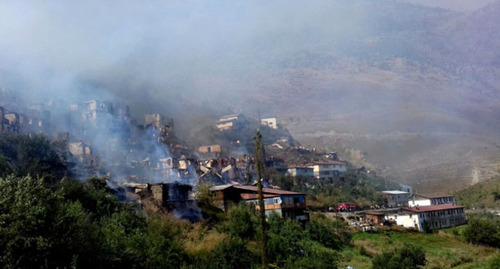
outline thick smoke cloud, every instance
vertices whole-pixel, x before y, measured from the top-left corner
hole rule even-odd
[[[273,77],[295,64],[307,68],[318,61],[335,61],[340,57],[371,57],[378,55],[418,59],[420,51],[407,48],[415,43],[413,32],[397,29],[398,22],[390,21],[398,16],[391,5],[394,1],[227,1],[172,1],[0,1],[0,85],[23,95],[26,100],[45,101],[51,98],[79,102],[95,99],[105,100],[117,98],[128,101],[134,114],[161,112],[178,119],[176,126],[179,130],[188,129],[197,122],[209,122],[222,113],[232,113],[239,109],[256,113],[255,103],[262,102],[265,109],[271,105],[269,100],[280,98],[267,93],[295,81],[281,81]],[[305,74],[286,73],[285,79],[296,80],[301,89],[329,87],[333,79],[322,83],[321,78],[312,80]],[[377,97],[359,93],[351,94],[336,107],[350,108],[365,107],[364,101]],[[457,2],[436,1],[447,7],[457,9]],[[394,30],[409,34],[409,38],[392,36]],[[417,28],[421,23],[409,21],[406,25]],[[391,80],[384,80],[383,87],[392,88]],[[416,1],[412,3],[431,5],[425,0]],[[266,113],[276,113],[277,109],[269,109]],[[404,40],[395,45],[393,39]],[[250,95],[255,102],[247,102]],[[427,24],[431,26],[436,23],[431,20]],[[379,8],[384,4],[390,8]]]
[[[335,2],[298,2],[291,4],[287,1],[278,1],[270,3],[266,1],[239,2],[227,1],[11,1],[3,1],[0,5],[0,40],[1,82],[4,86],[21,92],[35,99],[52,95],[72,99],[84,98],[90,93],[109,91],[116,95],[135,100],[138,95],[145,103],[153,97],[157,100],[175,106],[174,98],[202,100],[212,95],[223,94],[230,89],[220,89],[220,78],[234,78],[232,91],[246,90],[236,73],[251,76],[252,72],[266,66],[271,55],[293,52],[298,48],[329,44],[336,39],[355,34],[361,30],[352,14],[341,15],[340,9],[345,6]]]

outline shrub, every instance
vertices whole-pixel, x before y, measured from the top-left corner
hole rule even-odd
[[[420,247],[408,244],[404,244],[403,247],[381,253],[373,258],[373,269],[414,269],[421,268],[426,265],[425,251]]]
[[[495,247],[500,247],[500,230],[496,221],[492,219],[482,218],[472,218],[464,231],[464,235],[467,241],[467,242],[475,244],[482,244]]]

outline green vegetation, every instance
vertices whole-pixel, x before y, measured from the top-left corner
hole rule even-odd
[[[405,245],[410,245],[424,251],[426,263],[425,268],[439,269],[444,268],[484,268],[486,269],[498,267],[490,267],[490,263],[494,263],[497,258],[498,250],[487,246],[474,245],[467,243],[462,232],[468,226],[462,226],[449,229],[443,230],[438,233],[429,234],[400,230],[387,230],[380,226],[379,232],[371,233],[357,233],[353,234],[353,241],[352,248],[344,248],[341,252],[341,261],[338,263],[340,268],[350,266],[358,269],[375,267],[384,256],[391,256],[384,258],[389,260],[394,259],[396,260],[404,258],[404,250],[408,249]],[[422,256],[419,249],[420,254],[417,258]],[[385,253],[391,253],[391,255],[383,254]],[[390,268],[385,266],[380,268]]]
[[[489,180],[475,184],[467,188],[456,193],[457,203],[463,205],[468,208],[483,209],[500,209],[500,177],[497,176]]]
[[[403,247],[388,251],[384,251],[382,254],[376,255],[373,259],[373,269],[415,269],[422,268],[426,263],[425,254],[424,250],[420,247],[413,245],[408,244],[404,244]]]
[[[136,205],[117,202],[116,196],[107,189],[105,178],[90,178],[83,182],[62,176],[63,160],[57,153],[53,144],[42,136],[22,136],[18,138],[7,137],[15,147],[2,140],[0,164],[4,174],[0,179],[0,268],[208,268],[261,268],[262,247],[259,242],[262,235],[258,215],[254,208],[245,203],[232,207],[227,214],[214,206],[208,185],[200,185],[197,196],[205,220],[194,224],[176,219],[161,210],[155,210],[145,199],[142,210]],[[403,229],[385,230],[382,226],[377,233],[361,233],[353,231],[342,219],[331,219],[320,213],[314,213],[307,224],[281,218],[275,214],[268,216],[266,224],[268,248],[267,253],[269,268],[343,268],[349,265],[358,268],[427,268],[498,268],[500,257],[496,248],[500,247],[500,222],[491,215],[469,216],[470,224],[431,234],[415,233]],[[370,196],[382,185],[381,181],[352,173],[348,173],[331,186],[309,179],[300,180],[283,177],[281,182],[296,190],[303,189],[320,208],[327,205],[336,196],[346,199],[376,201],[377,196]],[[32,159],[31,153],[38,157],[37,162]]]
[[[233,207],[225,219],[215,223],[213,228],[200,224],[193,224],[175,219],[163,214],[152,214],[146,215],[131,205],[118,202],[115,196],[106,191],[104,179],[92,178],[83,183],[74,180],[66,179],[56,186],[46,184],[43,178],[10,176],[0,180],[0,267],[5,268],[153,268],[256,268],[260,265],[261,248],[259,246],[260,231],[256,212],[246,204]],[[303,264],[302,268],[331,268],[335,266],[337,251],[350,242],[345,224],[324,218],[313,219],[310,225],[303,226],[298,221],[284,220],[273,214],[269,219],[269,246],[268,255],[270,264],[285,268],[293,268],[297,264]]]
[[[271,173],[270,177],[273,183],[283,189],[307,193],[308,200],[307,203],[309,209],[316,210],[326,210],[330,207],[336,207],[337,203],[342,202],[354,202],[357,206],[366,207],[376,204],[382,205],[384,203],[383,198],[378,192],[386,189],[385,182],[381,179],[374,177],[370,177],[363,173],[359,174],[351,170],[330,182],[322,182],[314,178],[301,176],[297,177],[288,176],[277,173]],[[389,184],[387,188],[394,188],[393,184]]]
[[[60,146],[56,143],[51,143],[44,135],[19,135],[7,133],[0,133],[0,176],[4,177],[11,174],[19,176],[30,174],[33,175],[44,175],[47,180],[55,181],[65,175],[66,169],[65,161],[64,157],[57,153]]]
[[[495,217],[486,215],[482,215],[478,216],[474,215],[469,215],[469,224],[463,232],[463,234],[468,242],[475,244],[481,244],[498,248],[500,248],[500,220]]]
[[[88,268],[155,268],[170,265],[180,266],[183,259],[183,254],[179,239],[181,234],[175,222],[155,217],[146,218],[136,213],[136,209],[129,205],[118,203],[114,195],[106,193],[105,189],[97,189],[93,179],[83,183],[66,179],[56,188],[48,187],[43,179],[29,176],[21,177],[11,176],[0,180],[0,251],[0,265],[4,268],[48,268],[65,267]]]

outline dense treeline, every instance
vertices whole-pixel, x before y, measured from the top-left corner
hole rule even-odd
[[[119,202],[112,190],[108,189],[105,178],[90,178],[83,182],[65,176],[65,160],[57,149],[57,145],[41,135],[29,135],[23,136],[1,135],[0,147],[0,268],[215,268],[259,268],[261,251],[258,243],[259,233],[256,210],[245,204],[235,206],[227,214],[213,206],[207,186],[200,186],[198,196],[205,219],[200,224],[176,219],[144,200],[142,205]],[[314,215],[309,224],[304,225],[296,221],[284,220],[273,214],[268,219],[269,262],[273,267],[286,268],[335,268],[338,260],[338,251],[351,241],[345,222]]]
[[[47,185],[43,178],[29,176],[19,177],[10,176],[0,180],[0,267],[5,268],[207,268],[257,268],[260,264],[260,250],[258,246],[259,231],[256,212],[245,204],[234,207],[229,213],[210,225],[196,224],[178,220],[163,214],[146,214],[134,205],[119,203],[114,195],[106,190],[104,179],[92,178],[83,183],[65,178],[57,187]],[[284,220],[276,215],[271,215],[268,220],[269,230],[269,255],[271,264],[284,268],[328,268],[334,268],[338,250],[351,241],[344,222],[331,220],[323,217],[314,217],[309,224],[304,226],[296,221]]]
[[[29,174],[34,175],[43,175],[47,180],[56,181],[62,178],[66,172],[66,163],[64,150],[64,146],[57,142],[51,142],[46,136],[39,134],[32,134],[20,135],[9,133],[0,133],[0,176],[4,177],[8,175],[12,175],[21,176]]]

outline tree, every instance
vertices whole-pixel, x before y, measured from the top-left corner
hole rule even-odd
[[[257,176],[258,198],[260,223],[261,235],[262,259],[262,263],[264,268],[268,268],[267,249],[267,241],[266,222],[265,207],[263,197],[263,190],[262,181],[264,173],[264,161],[262,155],[263,150],[262,148],[261,141],[262,137],[260,131],[257,131],[255,138],[255,154],[257,170]]]
[[[473,218],[469,220],[469,224],[464,231],[464,235],[467,241],[467,242],[475,244],[482,244],[494,247],[500,247],[500,230],[498,227],[498,222],[492,219],[484,218]]]
[[[251,209],[249,205],[245,203],[240,203],[238,206],[232,207],[229,213],[228,218],[224,226],[226,232],[231,235],[237,237],[241,238],[245,240],[250,240],[254,238],[256,233],[256,229],[257,223],[255,213]]]
[[[44,135],[21,135],[2,133],[0,136],[0,169],[0,176],[5,176],[9,174],[13,174],[18,176],[33,175],[45,176],[46,181],[52,181],[49,183],[54,183],[64,176],[66,169],[64,159],[59,156],[51,143]]]

